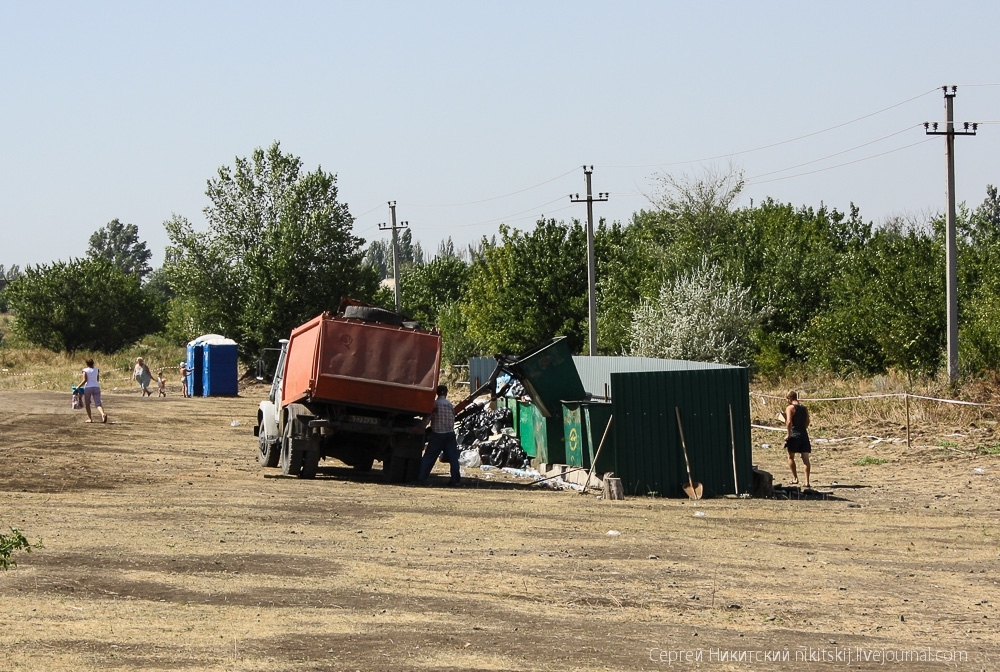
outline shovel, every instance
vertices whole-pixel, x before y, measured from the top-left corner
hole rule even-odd
[[[684,491],[690,499],[695,500],[701,499],[703,491],[703,487],[701,483],[695,482],[692,477],[680,413],[678,407],[675,407],[675,411],[678,425],[688,478],[688,482],[682,486]]]

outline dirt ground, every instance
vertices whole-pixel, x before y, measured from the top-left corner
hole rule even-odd
[[[139,398],[136,394],[105,393],[111,424],[84,424],[83,411],[71,411],[67,393],[0,390],[0,529],[16,526],[45,545],[0,574],[0,670],[803,670],[1000,670],[1000,528],[1000,456],[972,453],[968,437],[937,448],[860,440],[816,443],[814,485],[832,496],[822,501],[730,499],[688,501],[638,497],[615,503],[570,491],[553,491],[476,470],[461,489],[446,489],[444,464],[430,487],[392,486],[330,466],[313,481],[285,478],[256,464],[252,425],[259,393],[252,389],[236,399]],[[779,434],[754,430],[755,463],[788,481]],[[924,444],[951,433],[955,427],[924,428]]]

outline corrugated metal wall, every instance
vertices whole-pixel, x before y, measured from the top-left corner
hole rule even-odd
[[[613,429],[615,436],[615,475],[621,479],[627,495],[643,495],[652,493],[673,497],[685,496],[682,487],[687,478],[675,410],[679,408],[694,480],[703,483],[705,497],[737,493],[734,484],[738,482],[740,494],[749,492],[752,480],[749,396],[749,378],[747,369],[740,367],[718,367],[701,369],[610,374],[614,412]],[[734,480],[729,414],[732,407],[738,481]]]
[[[496,359],[492,357],[474,357],[469,359],[469,372],[470,392],[475,390],[480,385],[486,382],[492,374],[496,367],[497,363]]]

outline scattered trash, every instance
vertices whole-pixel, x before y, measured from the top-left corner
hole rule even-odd
[[[540,480],[543,476],[535,469],[531,468],[519,469],[510,467],[506,467],[501,469],[502,471],[517,477],[524,478],[529,478],[533,480]]]
[[[463,467],[472,468],[481,467],[482,463],[479,451],[475,449],[468,449],[461,452],[459,456],[459,464]]]
[[[979,474],[985,474],[985,470],[986,469],[977,467],[973,469],[974,473]]]
[[[706,515],[704,512],[700,511],[696,511],[694,514],[694,517],[706,517]]]
[[[620,536],[620,532],[616,530],[609,530],[606,534],[606,536]]]
[[[530,467],[530,458],[523,450],[512,426],[513,417],[510,409],[503,407],[493,411],[484,406],[476,412],[464,418],[461,422],[457,431],[458,443],[467,450],[474,450],[478,453],[481,465],[488,465],[524,469]]]
[[[233,419],[230,424],[231,427],[236,427],[241,425],[240,421]]]
[[[771,448],[771,445],[767,443],[764,443],[760,445],[761,448],[766,450]]]

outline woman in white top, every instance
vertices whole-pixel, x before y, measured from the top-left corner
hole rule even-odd
[[[93,403],[101,414],[102,418],[102,423],[107,423],[108,417],[102,406],[100,385],[99,382],[99,369],[95,368],[93,359],[85,359],[86,367],[82,369],[83,376],[80,384],[84,387],[84,394],[85,408],[88,418],[85,422],[89,423],[93,422],[91,414],[91,404]]]

